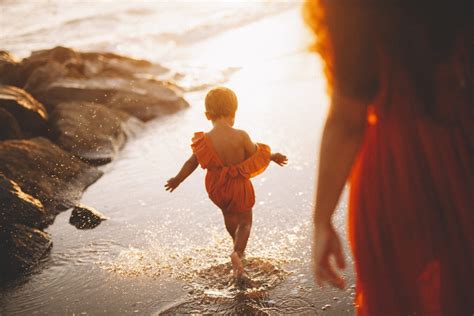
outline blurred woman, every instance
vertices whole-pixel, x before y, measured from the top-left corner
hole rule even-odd
[[[320,284],[327,282],[342,289],[345,283],[336,270],[345,266],[339,238],[330,220],[346,180],[350,179],[349,218],[349,237],[354,257],[357,276],[356,308],[359,315],[471,315],[474,311],[473,255],[474,251],[474,111],[472,81],[473,34],[472,1],[377,1],[307,0],[304,16],[316,35],[316,48],[324,60],[331,96],[331,103],[322,138],[314,217],[314,242],[313,257],[316,281]]]

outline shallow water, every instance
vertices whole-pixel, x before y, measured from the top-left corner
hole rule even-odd
[[[180,65],[200,65],[200,69],[212,65],[223,71],[226,66],[239,67],[226,84],[235,90],[240,100],[235,125],[248,131],[252,138],[288,155],[290,163],[284,168],[274,165],[253,181],[257,199],[254,211],[254,221],[246,258],[246,267],[251,282],[243,287],[233,284],[228,256],[231,249],[231,241],[225,230],[221,213],[208,199],[204,187],[204,173],[200,168],[172,194],[164,191],[163,185],[168,178],[174,175],[191,152],[189,146],[193,132],[211,128],[203,114],[204,90],[187,93],[191,108],[180,113],[151,122],[135,139],[130,140],[116,161],[104,167],[106,174],[85,192],[82,202],[99,210],[111,218],[93,230],[81,231],[68,224],[70,211],[60,214],[48,231],[53,236],[54,246],[50,255],[34,273],[12,284],[3,285],[0,300],[0,314],[10,315],[23,314],[97,315],[114,314],[201,314],[205,313],[242,314],[306,314],[353,315],[354,276],[351,265],[344,273],[349,287],[345,291],[315,287],[310,270],[311,207],[313,203],[316,157],[321,128],[327,105],[321,66],[317,58],[305,50],[311,38],[303,27],[298,8],[290,6],[280,12],[221,32],[178,51]],[[339,231],[345,236],[346,200],[344,196],[334,218]],[[347,260],[352,263],[346,244]],[[269,32],[281,35],[269,37]]]

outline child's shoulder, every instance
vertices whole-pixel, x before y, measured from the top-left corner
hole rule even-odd
[[[248,133],[247,132],[243,130],[238,130],[238,129],[236,130],[239,135],[240,140],[243,146],[248,147],[250,147],[249,148],[253,146],[253,142],[250,137]]]
[[[241,129],[235,129],[234,127],[234,129],[236,133],[236,135],[237,135],[243,139],[244,140],[250,139],[250,138],[249,134],[245,131]]]

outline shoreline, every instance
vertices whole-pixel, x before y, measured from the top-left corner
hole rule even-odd
[[[98,180],[104,174],[97,167],[111,162],[129,139],[138,133],[147,121],[188,108],[189,104],[182,97],[179,87],[153,79],[143,79],[146,74],[153,76],[162,75],[167,69],[144,60],[138,60],[110,53],[79,52],[63,47],[50,49],[32,53],[30,57],[18,61],[7,52],[0,52],[0,121],[2,125],[0,132],[0,193],[2,200],[0,207],[0,228],[2,257],[0,261],[0,279],[10,279],[33,268],[52,247],[53,239],[44,231],[59,213],[77,206],[85,189]],[[91,221],[98,213],[91,209],[85,209],[78,218],[71,217],[71,223]]]

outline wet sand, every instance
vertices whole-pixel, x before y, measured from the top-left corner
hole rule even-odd
[[[221,213],[208,199],[204,187],[204,172],[200,168],[172,194],[164,191],[163,185],[178,169],[191,152],[189,146],[193,132],[211,128],[203,114],[204,91],[191,92],[185,96],[192,106],[189,110],[150,123],[142,133],[126,145],[118,160],[104,167],[107,174],[86,191],[81,202],[99,210],[111,218],[92,231],[81,231],[68,224],[69,211],[59,215],[48,231],[54,238],[54,249],[37,272],[2,289],[0,300],[0,314],[58,314],[65,315],[229,313],[258,314],[300,314],[353,315],[354,276],[351,265],[344,273],[349,287],[343,291],[315,286],[310,269],[311,214],[319,138],[327,104],[321,67],[317,57],[305,50],[311,39],[302,25],[298,10],[291,10],[196,44],[189,51],[195,52],[188,58],[203,62],[214,59],[224,64],[240,68],[225,85],[234,89],[240,99],[235,126],[247,130],[254,141],[263,142],[288,155],[289,165],[283,168],[274,165],[253,181],[257,199],[254,211],[254,223],[247,254],[247,264],[250,276],[255,282],[254,286],[241,291],[231,284],[229,257],[231,241],[225,230]],[[336,226],[344,237],[346,233],[347,199],[343,197],[335,217]],[[251,34],[255,39],[246,47],[234,47],[235,43]],[[269,29],[283,36],[267,37]],[[352,262],[345,244],[348,263]]]

